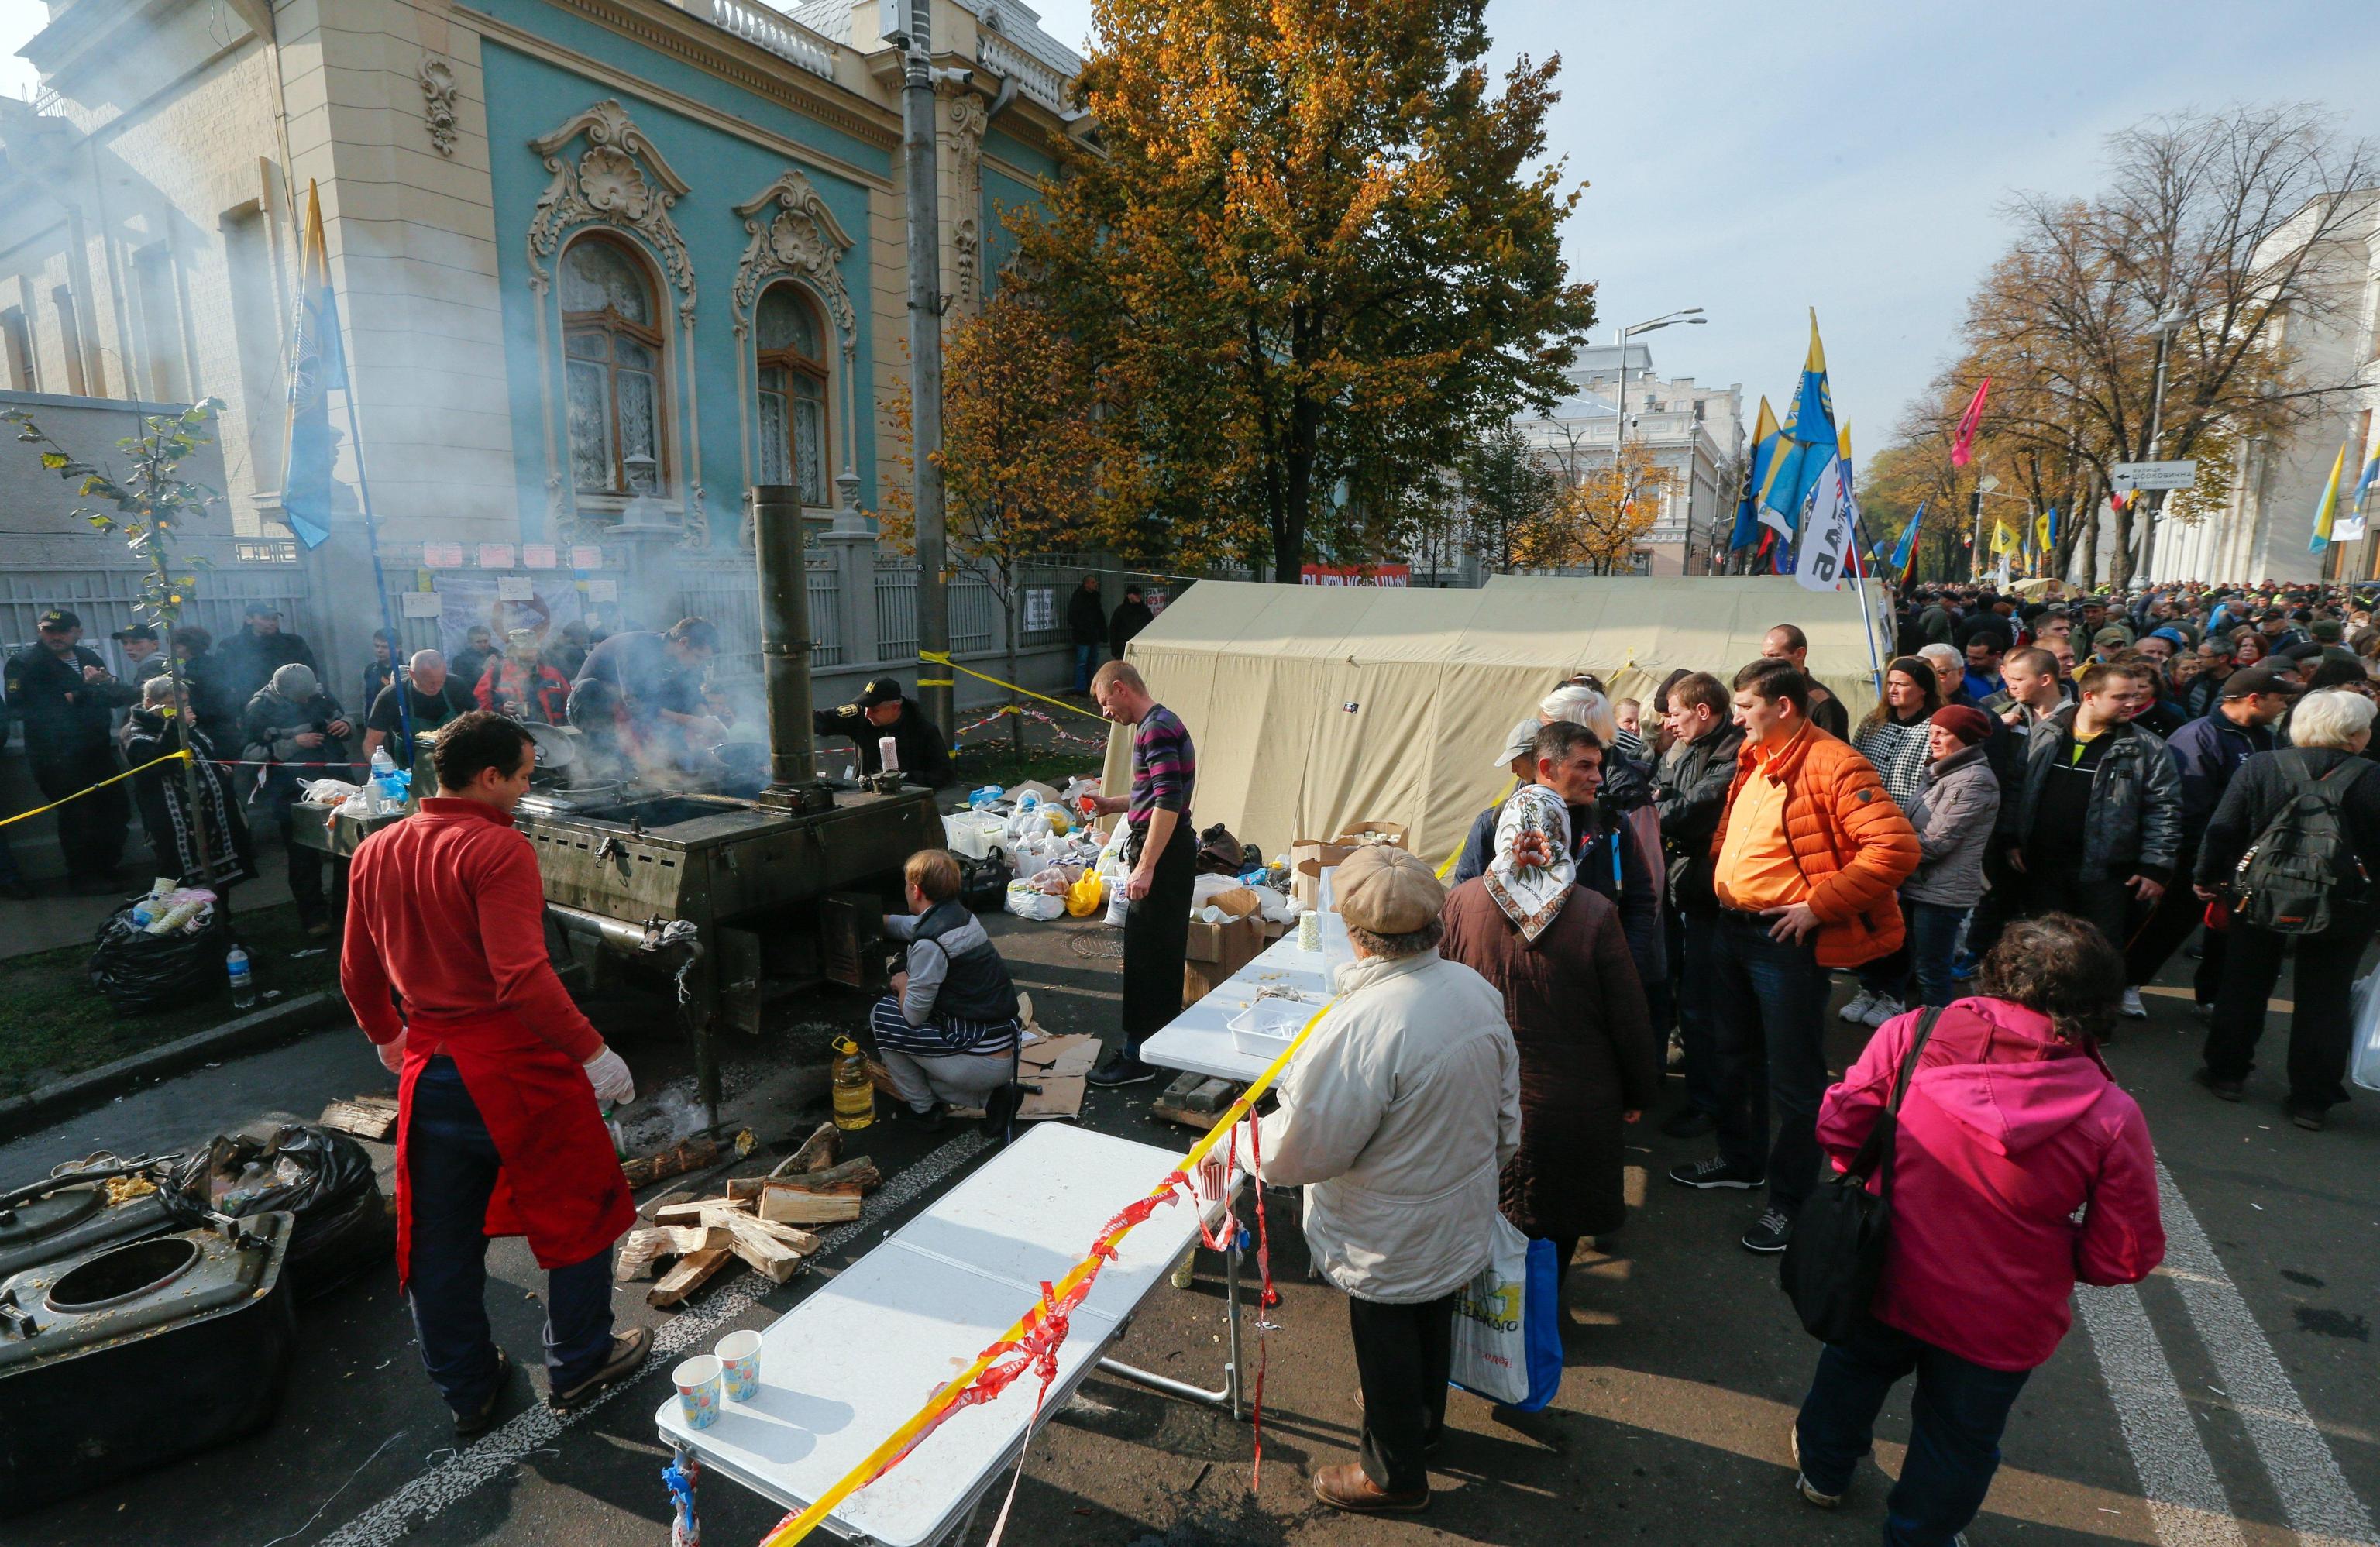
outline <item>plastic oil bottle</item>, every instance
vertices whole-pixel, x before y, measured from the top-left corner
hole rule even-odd
[[[838,1037],[833,1045],[836,1056],[831,1070],[832,1117],[837,1128],[849,1132],[871,1126],[874,1116],[874,1089],[865,1055],[857,1044],[848,1036]]]

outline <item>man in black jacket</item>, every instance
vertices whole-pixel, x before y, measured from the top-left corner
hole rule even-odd
[[[848,737],[856,751],[858,771],[864,775],[879,773],[883,766],[880,742],[888,735],[893,740],[898,767],[906,782],[935,789],[949,780],[952,761],[946,742],[918,704],[905,695],[897,678],[882,677],[867,682],[856,701],[837,707],[814,711],[814,731],[817,735]]]
[[[1145,603],[1143,587],[1137,585],[1127,585],[1123,600],[1109,618],[1108,638],[1111,659],[1123,659],[1127,644],[1154,620],[1155,612]]]
[[[283,631],[281,611],[269,603],[258,602],[247,607],[243,632],[225,642],[217,653],[224,696],[232,703],[244,706],[268,685],[275,671],[285,664],[305,664],[320,680],[320,667],[310,647],[301,636]]]
[[[1850,723],[1847,709],[1838,696],[1807,671],[1808,638],[1802,629],[1790,623],[1774,626],[1765,636],[1761,651],[1762,658],[1787,660],[1801,673],[1809,685],[1809,719],[1812,724],[1841,740],[1850,740]]]
[[[1717,1022],[1706,991],[1716,975],[1707,960],[1719,907],[1711,889],[1711,839],[1724,812],[1744,733],[1732,720],[1730,690],[1712,674],[1697,671],[1670,687],[1663,718],[1672,742],[1656,774],[1653,794],[1668,864],[1667,902],[1680,921],[1684,965],[1677,1004],[1688,1106],[1663,1121],[1662,1130],[1672,1137],[1691,1138],[1713,1131],[1720,1104]]]
[[[1085,574],[1069,600],[1066,618],[1070,639],[1075,653],[1075,679],[1073,692],[1087,695],[1091,674],[1102,659],[1100,652],[1107,642],[1109,621],[1099,596],[1099,580],[1096,574]]]
[[[27,759],[46,800],[67,802],[57,809],[58,840],[72,886],[97,894],[115,887],[131,814],[128,793],[120,782],[102,784],[120,772],[112,738],[112,709],[138,702],[138,691],[115,678],[98,653],[81,645],[82,623],[74,612],[55,608],[38,619],[39,640],[9,659],[5,672],[8,712],[24,724]]]

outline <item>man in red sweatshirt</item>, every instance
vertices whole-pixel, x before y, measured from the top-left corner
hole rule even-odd
[[[597,1102],[634,1100],[629,1071],[566,995],[544,947],[542,886],[531,845],[510,823],[534,767],[533,743],[521,726],[501,714],[472,710],[442,730],[433,756],[441,792],[412,816],[365,840],[353,857],[341,966],[343,991],[385,1066],[400,1075],[396,1185],[399,1287],[409,1297],[426,1369],[455,1413],[460,1438],[492,1426],[509,1380],[511,1360],[492,1341],[483,1301],[487,1236],[525,1235],[548,1278],[545,1343],[552,1406],[573,1408],[638,1370],[650,1348],[648,1330],[613,1335],[610,1248],[634,1219],[633,1203]]]

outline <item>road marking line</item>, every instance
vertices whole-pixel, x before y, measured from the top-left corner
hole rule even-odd
[[[2350,1486],[2335,1456],[2169,1172],[2160,1163],[2158,1174],[2168,1242],[2163,1270],[2172,1280],[2272,1482],[2289,1527],[2302,1537],[2358,1543],[2380,1543],[2371,1515]]]
[[[2106,1287],[2078,1286],[2076,1299],[2160,1541],[2167,1547],[2245,1547],[2241,1530],[2137,1291],[2131,1286]]]
[[[420,1474],[323,1540],[321,1547],[385,1547],[496,1478],[632,1386],[638,1378],[720,1332],[779,1286],[759,1272],[749,1272],[656,1329],[652,1351],[639,1375],[615,1384],[584,1406],[558,1414],[540,1401],[430,1470]],[[865,1203],[860,1219],[821,1234],[822,1246],[812,1262],[873,1228],[883,1216],[924,1194],[990,1142],[979,1132],[956,1136],[900,1172]]]

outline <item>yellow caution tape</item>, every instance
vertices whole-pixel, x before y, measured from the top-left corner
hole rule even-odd
[[[106,786],[132,777],[140,772],[164,763],[188,760],[190,755],[187,750],[177,750],[110,778],[43,805],[0,820],[0,828],[46,813]]]
[[[919,650],[919,658],[1008,690],[1097,720],[1105,725],[1110,723],[1103,715],[1083,710],[1076,706],[960,665],[952,659],[948,653]],[[927,684],[921,679],[921,685],[951,685],[946,683]]]
[[[1466,832],[1465,840],[1455,848],[1435,873],[1439,880],[1445,880],[1459,862],[1468,837]],[[1500,807],[1517,789],[1520,783],[1516,776],[1508,780],[1508,783],[1496,799],[1496,804]]]
[[[783,1523],[764,1540],[760,1547],[791,1547],[813,1531],[836,1506],[863,1487],[933,1425],[993,1362],[991,1351],[986,1351],[808,1507]],[[1214,1145],[1230,1134],[1285,1068],[1332,1005],[1327,1001],[1216,1123],[1178,1162],[1173,1171],[1191,1176]],[[1050,1289],[1052,1299],[1060,1300],[1095,1271],[1102,1260],[1097,1254],[1086,1256]],[[1029,1329],[1022,1316],[992,1346],[995,1350],[1024,1336]],[[1149,1197],[1160,1196],[1173,1190],[1170,1179],[1150,1190]]]

